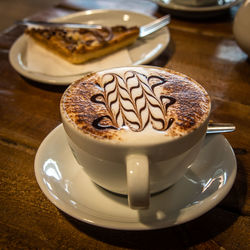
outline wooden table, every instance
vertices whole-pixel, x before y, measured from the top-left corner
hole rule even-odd
[[[211,120],[222,122],[234,122],[238,131],[224,135],[232,145],[236,155],[238,167],[237,177],[232,189],[225,199],[209,212],[198,218],[185,224],[165,229],[150,231],[123,231],[103,229],[80,222],[58,210],[45,196],[41,191],[36,181],[34,173],[34,158],[39,145],[49,132],[60,123],[59,108],[59,101],[65,87],[46,85],[26,79],[17,73],[11,66],[8,60],[8,53],[12,44],[18,36],[22,34],[23,28],[14,25],[0,34],[0,160],[1,164],[0,173],[0,248],[15,249],[19,248],[26,249],[40,248],[47,249],[118,249],[122,248],[175,249],[250,249],[249,239],[250,227],[250,156],[249,134],[250,114],[250,63],[246,56],[237,45],[232,35],[232,21],[237,7],[226,17],[208,21],[207,20],[195,21],[173,18],[169,27],[171,34],[171,41],[167,49],[155,60],[151,64],[170,68],[184,73],[202,83],[212,97],[213,108]],[[89,8],[85,1],[81,2],[72,0],[63,2],[57,6],[32,16],[33,19],[45,19],[69,14],[81,8]],[[142,5],[137,1],[139,11],[158,16],[163,15],[154,4]],[[128,8],[125,1],[124,6],[118,5],[113,7]],[[99,8],[106,7],[98,5],[93,7]]]

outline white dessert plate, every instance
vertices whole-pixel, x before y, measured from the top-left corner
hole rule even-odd
[[[120,10],[89,10],[76,13],[55,19],[52,21],[63,22],[75,22],[93,24],[101,24],[107,26],[123,25],[128,27],[135,26],[141,26],[151,22],[155,19],[154,17],[145,15],[144,14]],[[18,38],[10,49],[9,60],[14,69],[22,75],[30,79],[47,84],[62,85],[67,85],[80,77],[87,72],[82,72],[81,74],[73,75],[54,76],[44,73],[30,71],[27,67],[27,46],[29,37],[23,35]],[[145,64],[151,61],[161,54],[168,44],[170,39],[170,34],[168,28],[165,27],[160,30],[142,39],[143,38],[138,39],[134,44],[128,47],[128,53],[133,65]],[[43,59],[41,57],[41,65]],[[87,66],[88,62],[84,65]],[[112,65],[113,67],[118,65]],[[53,67],[52,63],[51,67]]]
[[[232,7],[243,1],[241,0],[218,0],[218,2],[216,5],[204,6],[193,6],[177,4],[174,0],[152,0],[161,7],[167,12],[174,15],[183,17],[200,18],[207,18],[219,15],[223,13]]]
[[[231,188],[235,179],[237,166],[235,156],[229,143],[222,134],[206,136],[203,146],[199,155],[186,174],[180,181],[170,188],[162,192],[151,197],[150,209],[146,210],[133,210],[128,207],[127,201],[127,197],[114,194],[103,189],[92,182],[86,174],[81,166],[77,164],[71,152],[66,140],[66,136],[62,125],[59,125],[47,136],[41,144],[37,152],[35,159],[35,173],[37,181],[42,191],[53,204],[66,213],[79,220],[90,224],[106,228],[125,230],[144,230],[164,228],[183,223],[191,220],[200,216],[218,204],[227,194]]]

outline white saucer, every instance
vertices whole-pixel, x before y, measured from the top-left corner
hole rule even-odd
[[[152,0],[161,7],[167,12],[174,15],[182,17],[195,18],[207,18],[219,15],[223,13],[232,7],[243,1],[241,0],[234,0],[218,1],[218,5],[204,6],[192,6],[177,4],[172,0]]]
[[[54,21],[63,22],[79,22],[93,24],[100,24],[108,26],[123,25],[128,27],[135,26],[142,26],[156,19],[153,17],[138,13],[120,10],[104,10],[91,10],[79,12],[52,20]],[[42,73],[29,71],[27,67],[27,53],[26,51],[29,37],[22,35],[15,42],[10,49],[9,60],[14,69],[22,75],[30,79],[47,84],[62,85],[67,85],[82,76],[86,72],[82,72],[82,74],[75,75],[55,76]],[[138,39],[134,44],[128,47],[128,53],[131,59],[132,65],[147,64],[161,54],[168,44],[170,39],[170,34],[168,28],[165,27],[160,30],[142,39]]]
[[[35,174],[39,185],[44,193],[53,204],[66,213],[84,222],[107,228],[126,230],[144,230],[162,228],[168,227],[186,222],[195,218],[203,214],[218,204],[224,198],[231,188],[235,179],[237,169],[235,156],[230,145],[223,135],[208,135],[205,140],[203,147],[197,159],[184,177],[176,184],[167,190],[151,197],[151,206],[149,210],[136,211],[129,208],[127,204],[127,198],[106,191],[92,183],[81,167],[76,162],[67,143],[65,133],[62,125],[59,125],[47,136],[38,149],[35,160]]]

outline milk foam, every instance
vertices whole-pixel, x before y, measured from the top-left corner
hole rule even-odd
[[[114,143],[120,142],[130,144],[158,143],[182,136],[191,132],[197,128],[207,119],[210,109],[210,100],[208,95],[204,89],[195,81],[183,75],[170,70],[148,67],[126,67],[124,68],[118,68],[102,71],[94,74],[89,90],[91,92],[91,97],[83,96],[79,97],[86,103],[69,115],[69,119],[79,127],[83,132],[93,136],[102,140],[108,140]],[[88,79],[83,79],[71,87],[76,89],[87,88]],[[92,114],[88,114],[88,119],[82,119],[84,113],[89,112],[87,105],[92,105]],[[73,94],[74,90],[71,90],[70,97],[78,94]],[[80,116],[84,126],[78,121]],[[80,109],[81,113],[77,114]],[[91,101],[87,100],[88,97]]]

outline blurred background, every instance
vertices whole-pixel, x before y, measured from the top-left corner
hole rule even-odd
[[[12,25],[14,22],[23,18],[29,16],[49,7],[54,5],[60,1],[61,0],[0,0],[0,32]]]

